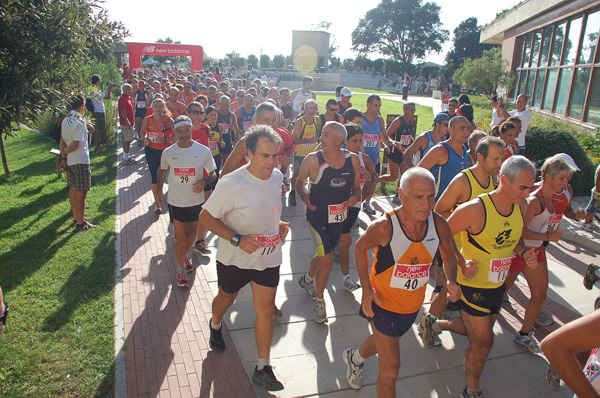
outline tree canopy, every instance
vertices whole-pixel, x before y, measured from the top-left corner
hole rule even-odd
[[[495,93],[498,86],[502,86],[506,88],[507,92],[511,90],[514,83],[514,76],[508,69],[508,63],[502,59],[500,48],[484,51],[483,56],[475,59],[466,59],[462,66],[454,72],[454,80],[463,84],[469,89],[477,88],[479,92],[485,92],[491,94]]]
[[[3,139],[12,132],[16,125],[30,119],[34,119],[44,111],[64,103],[67,98],[89,86],[89,78],[85,72],[87,64],[96,59],[105,60],[112,57],[112,47],[129,33],[121,23],[110,21],[98,0],[80,0],[76,1],[62,0],[21,0],[19,1],[4,1],[0,11],[0,104],[0,146],[5,174],[10,175],[4,151]]]
[[[453,47],[446,55],[446,75],[451,76],[461,66],[466,59],[472,59],[481,57],[484,51],[496,47],[495,45],[483,44],[480,43],[480,36],[481,26],[478,25],[478,21],[476,17],[470,17],[460,23],[454,30]]]
[[[417,61],[422,59],[428,54],[433,52],[438,53],[442,50],[443,43],[448,40],[448,31],[442,28],[439,16],[440,8],[437,4],[429,2],[425,3],[420,0],[383,0],[380,4],[366,13],[352,34],[353,49],[363,54],[380,53],[400,62],[405,65],[410,65]]]

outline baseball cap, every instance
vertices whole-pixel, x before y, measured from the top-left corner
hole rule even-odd
[[[581,170],[576,164],[570,155],[569,155],[565,153],[560,153],[553,156],[554,157],[559,158],[563,160],[572,168],[576,171],[580,171]]]
[[[449,121],[450,120],[450,116],[448,114],[441,112],[439,113],[438,113],[434,119],[434,123],[436,123],[440,124],[445,121]]]
[[[352,96],[352,93],[350,89],[346,87],[344,87],[340,92],[340,94],[341,96],[350,97]]]

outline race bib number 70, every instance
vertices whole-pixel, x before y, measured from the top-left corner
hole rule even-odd
[[[429,269],[432,264],[418,264],[414,265],[402,264],[395,264],[393,272],[390,282],[390,287],[405,290],[413,291],[423,287],[428,283],[429,277]]]
[[[499,259],[490,259],[490,267],[488,277],[488,281],[495,283],[503,283],[506,279],[510,269],[513,260],[513,256],[509,258]]]

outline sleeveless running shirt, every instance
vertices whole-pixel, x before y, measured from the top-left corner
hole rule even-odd
[[[463,144],[463,157],[459,156],[447,143],[441,142],[440,144],[447,148],[448,154],[448,161],[443,165],[435,165],[430,170],[436,181],[436,200],[438,200],[453,178],[461,171],[468,168],[468,158],[467,149]]]
[[[410,314],[419,310],[424,300],[426,288],[429,278],[429,269],[439,245],[439,239],[432,212],[427,218],[427,230],[424,238],[420,241],[414,241],[407,236],[402,227],[399,218],[394,210],[385,214],[392,225],[392,236],[390,242],[385,246],[376,247],[374,253],[374,262],[371,269],[370,280],[381,301],[381,307],[389,311],[404,314]]]
[[[461,252],[465,259],[478,261],[477,266],[479,270],[473,278],[466,279],[462,271],[458,266],[457,282],[470,287],[490,289],[502,286],[508,274],[511,265],[515,247],[519,241],[523,228],[523,220],[519,204],[514,204],[511,213],[506,216],[499,214],[488,192],[478,197],[483,203],[485,210],[485,218],[483,230],[477,234],[472,234],[466,230],[461,232],[462,244]]]
[[[570,194],[567,188],[564,186],[562,191],[558,193],[553,193],[552,200],[554,207],[554,212],[550,212],[541,193],[541,186],[530,195],[538,197],[537,196],[538,191],[542,197],[541,203],[542,209],[539,213],[535,215],[526,227],[531,231],[545,233],[551,229],[556,231],[560,226],[561,221],[570,201]],[[527,247],[539,247],[543,244],[543,240],[534,240],[524,239],[524,242]]]
[[[365,152],[372,160],[374,165],[379,163],[380,142],[381,124],[379,115],[376,115],[375,122],[370,124],[364,115],[361,123],[363,130],[363,139]]]
[[[146,115],[147,110],[146,106],[147,104],[145,91],[141,90],[137,90],[136,92],[135,99],[135,116],[136,118],[141,117],[145,117]]]
[[[421,159],[423,159],[427,153],[432,147],[436,145],[431,135],[431,131],[426,131],[426,132],[422,134],[426,134],[428,141],[427,146],[423,149],[416,152],[413,156],[413,162],[415,165],[419,163]]]
[[[354,182],[355,175],[350,152],[345,150],[345,161],[342,167],[338,169],[331,168],[322,155],[322,151],[317,151],[317,155],[320,166],[316,179],[310,182],[310,202],[317,207],[314,211],[307,208],[306,220],[314,224],[342,223],[347,218],[348,202]]]
[[[249,113],[246,112],[245,107],[242,107],[241,115],[240,119],[238,122],[238,127],[244,131],[246,131],[251,127],[252,123],[252,120],[254,116],[256,111],[256,107],[252,105],[252,111]]]
[[[304,94],[302,89],[300,89],[295,97],[293,102],[292,103],[292,108],[295,112],[299,114],[302,113],[301,105],[305,100],[312,99],[313,93],[310,89],[308,93],[309,94],[305,95]]]
[[[220,131],[219,133],[218,125],[213,125],[215,126],[210,126],[210,131],[208,137],[208,146],[210,150],[213,157],[219,155],[220,153],[220,148],[219,143],[221,136]]]
[[[403,117],[399,117],[400,121],[400,126],[392,135],[392,139],[400,142],[402,146],[408,147],[413,141],[415,137],[415,130],[411,120],[408,124]]]
[[[306,122],[305,116],[300,118],[301,128],[299,137],[300,139],[305,138],[316,137],[317,133],[317,122],[316,116],[310,124]],[[296,156],[302,157],[306,156],[315,150],[317,143],[304,143],[300,144],[297,144],[296,151]]]
[[[147,122],[146,123],[147,130],[145,133],[145,137],[151,141],[150,147],[159,150],[163,150],[172,144],[171,143],[157,142],[153,141],[157,139],[169,138],[173,136],[172,132],[169,127],[168,120],[170,119],[168,115],[164,115],[162,119],[157,123],[153,121],[153,116],[149,116],[145,118]]]

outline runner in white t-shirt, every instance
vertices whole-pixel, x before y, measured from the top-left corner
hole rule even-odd
[[[283,176],[276,168],[279,158],[279,148],[282,144],[281,138],[270,126],[260,125],[252,128],[244,137],[250,163],[222,177],[200,214],[200,220],[207,228],[220,237],[217,254],[217,270],[219,291],[212,304],[209,347],[218,354],[225,350],[221,322],[227,310],[233,303],[240,289],[251,282],[256,321],[256,336],[258,356],[258,365],[255,369],[252,379],[253,384],[262,386],[269,391],[278,391],[284,388],[274,375],[269,361],[273,332],[273,319],[276,291],[279,280],[279,268],[282,261],[281,244],[288,232],[288,223],[280,221],[282,205],[281,199]]]
[[[167,173],[167,169],[170,169],[168,181],[168,199],[169,209],[173,222],[177,239],[175,254],[178,268],[177,275],[177,285],[181,287],[188,287],[189,283],[186,277],[186,271],[194,271],[191,262],[186,263],[186,254],[191,248],[194,243],[198,226],[199,215],[204,201],[204,188],[216,179],[216,166],[210,150],[205,146],[192,140],[192,122],[190,118],[182,115],[176,118],[174,122],[176,144],[164,150],[161,156],[161,163],[158,172],[158,191],[162,196],[162,189]],[[204,177],[204,169],[209,175]]]

